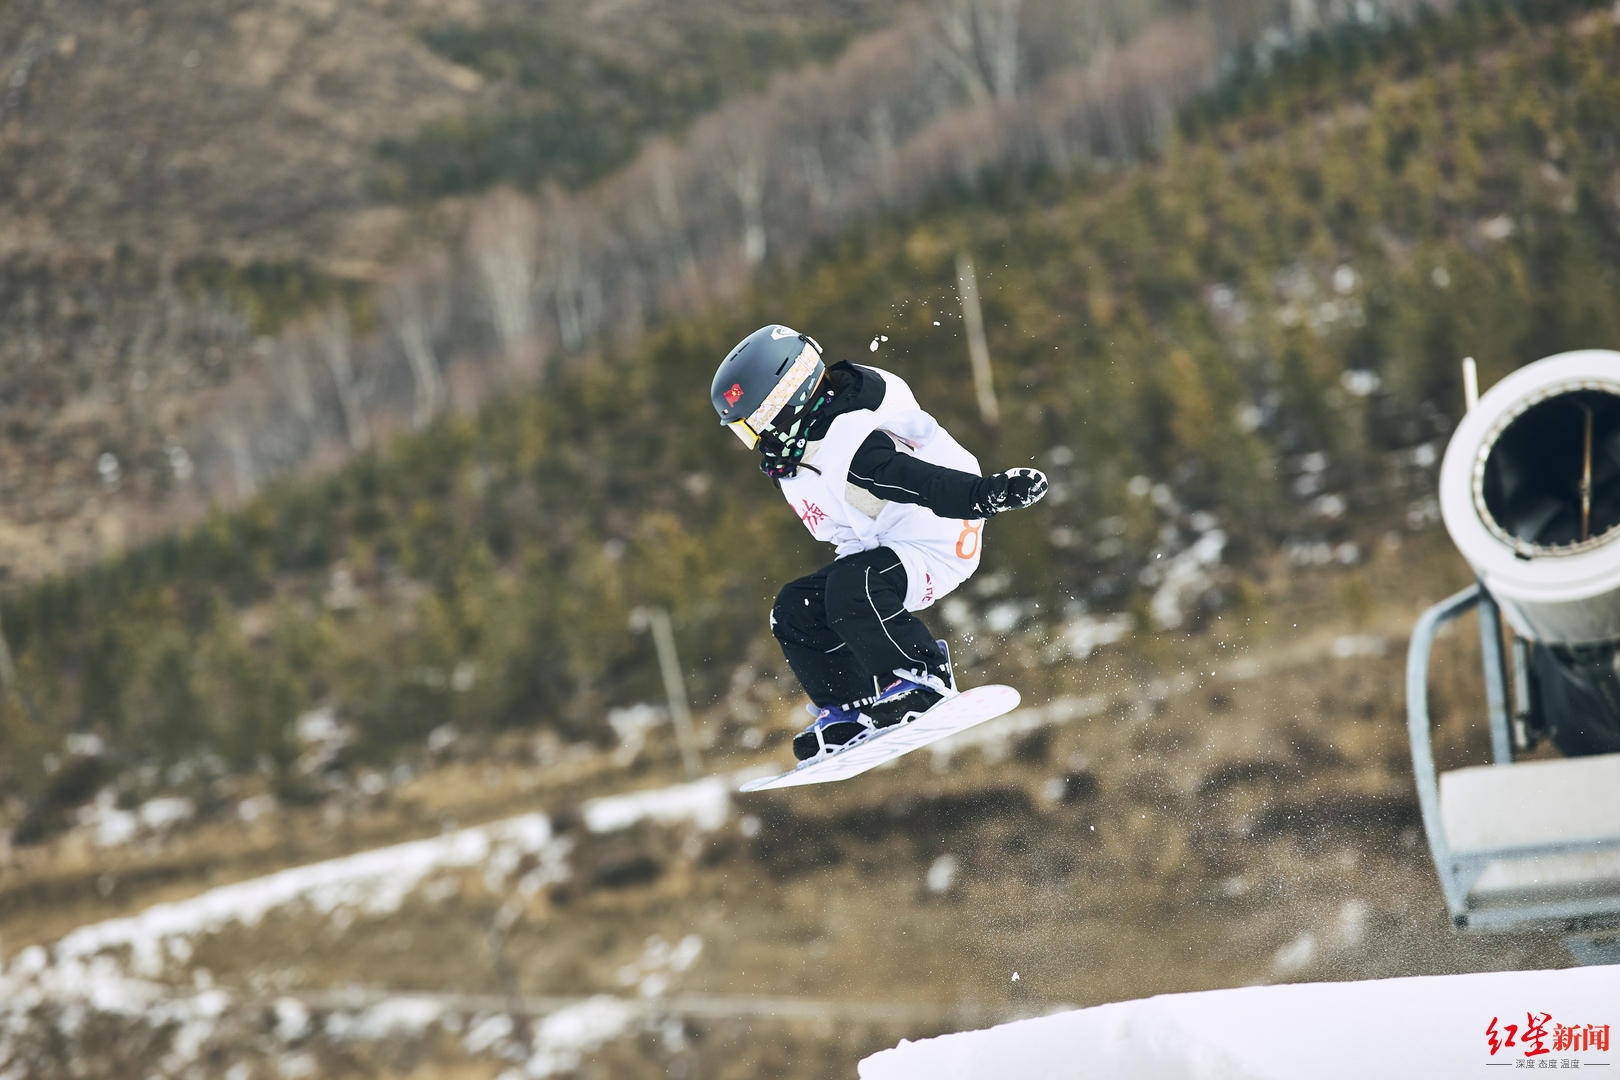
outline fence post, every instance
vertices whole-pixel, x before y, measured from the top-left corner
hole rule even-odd
[[[993,387],[990,357],[988,351],[974,267],[970,257],[964,251],[957,254],[956,266],[958,285],[978,407],[985,424],[995,425],[999,424],[999,410]]]
[[[671,718],[686,774],[690,780],[701,776],[701,765],[697,748],[695,732],[677,656],[671,621],[668,611],[661,607],[650,606],[635,609],[631,614],[632,628],[650,630],[657,655]]]

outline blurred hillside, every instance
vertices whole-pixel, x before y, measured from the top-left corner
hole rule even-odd
[[[583,183],[624,162],[647,137],[672,132],[728,96],[757,88],[769,75],[830,56],[885,17],[860,3],[649,4],[537,5],[498,0],[441,5],[405,1],[382,4],[16,3],[0,9],[0,363],[0,461],[4,471],[0,564],[29,578],[190,520],[219,492],[197,441],[210,390],[266,366],[271,378],[296,378],[300,359],[280,356],[272,341],[288,324],[326,310],[363,335],[376,326],[376,281],[391,266],[465,228],[466,195],[501,180],[533,187],[545,179]],[[237,467],[252,425],[231,415],[222,450],[235,491],[255,482]],[[761,66],[738,74],[726,55],[741,48],[757,54]],[[474,171],[452,181],[436,173],[452,161]]]
[[[1264,560],[1279,549],[1297,561],[1354,564],[1390,531],[1433,527],[1432,470],[1459,404],[1456,357],[1477,354],[1489,379],[1549,351],[1620,338],[1615,292],[1620,154],[1607,121],[1620,86],[1606,61],[1617,35],[1608,13],[1534,27],[1503,7],[1388,38],[1336,75],[1333,56],[1308,57],[1259,87],[1205,98],[1155,163],[1063,183],[1004,172],[970,201],[950,202],[916,219],[866,228],[792,275],[766,276],[732,311],[684,321],[633,351],[551,370],[543,392],[510,395],[471,415],[441,420],[316,482],[281,484],[242,508],[88,570],[9,592],[2,610],[27,707],[5,710],[7,790],[33,802],[24,834],[40,834],[86,782],[40,768],[74,731],[106,747],[89,771],[206,760],[212,772],[256,769],[297,790],[295,716],[326,707],[357,733],[346,759],[384,763],[446,723],[468,732],[543,725],[565,742],[603,740],[603,713],[656,696],[642,642],[627,629],[633,607],[666,605],[680,625],[697,701],[735,718],[754,715],[780,662],[760,623],[776,586],[820,558],[747,459],[719,437],[702,392],[717,356],[747,329],[786,313],[840,353],[901,367],[930,407],[992,466],[1034,460],[1056,479],[1043,511],[996,522],[976,596],[941,608],[945,624],[1000,634],[1025,625],[1052,649],[1014,661],[989,640],[973,648],[1027,685],[1100,618],[1110,634],[1178,632],[1222,608],[1264,615]],[[996,430],[976,420],[959,331],[953,266],[958,251],[978,258],[1006,421]]]
[[[7,87],[0,157],[0,230],[10,250],[103,251],[116,240],[152,252],[214,253],[240,261],[314,257],[324,266],[377,266],[417,232],[398,200],[404,193],[478,190],[499,179],[531,188],[546,174],[523,175],[499,164],[499,148],[452,138],[517,109],[590,124],[591,140],[531,123],[532,156],[551,174],[577,184],[628,158],[642,136],[674,129],[730,94],[758,88],[771,72],[830,56],[883,17],[858,0],[831,0],[809,5],[760,0],[735,5],[629,2],[558,5],[505,0],[462,0],[449,4],[402,0],[362,5],[295,2],[45,3],[23,0],[0,11],[0,41],[12,43],[0,66]],[[452,181],[418,176],[416,168],[478,167],[492,157],[491,174]],[[738,76],[730,59],[737,51],[756,54],[759,69]]]
[[[1270,54],[1349,20],[1377,29],[1415,2],[1279,4],[1270,0],[1117,0],[1081,7],[1055,0],[948,0],[887,10],[833,0],[811,6],[602,3],[577,9],[517,4],[203,7],[18,4],[0,15],[19,46],[6,57],[0,252],[0,455],[7,499],[0,563],[27,579],[195,521],[207,504],[244,500],[277,475],[330,467],[380,439],[535,380],[546,367],[635,343],[646,328],[738,294],[764,265],[782,269],[876,215],[913,212],[943,192],[974,192],[985,175],[1032,168],[1058,174],[1126,162],[1165,139],[1176,107],[1211,83],[1220,64]]]

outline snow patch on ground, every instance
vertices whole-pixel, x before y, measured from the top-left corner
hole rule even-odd
[[[171,796],[151,799],[130,811],[118,807],[115,792],[109,788],[99,792],[94,800],[79,808],[76,817],[78,826],[89,831],[96,845],[102,847],[116,847],[130,842],[143,835],[164,833],[192,819],[196,812],[194,803],[188,799]]]
[[[619,740],[619,745],[614,754],[614,763],[622,767],[628,766],[639,756],[645,747],[648,735],[656,729],[669,723],[668,710],[646,703],[613,709],[608,712],[606,718]]]
[[[511,1017],[505,1014],[494,1014],[478,1017],[471,1022],[469,1029],[463,1038],[463,1044],[468,1053],[475,1056],[483,1054],[510,1039],[516,1030],[516,1025]]]
[[[1484,1031],[1493,1017],[1520,1017],[1528,1009],[1550,1014],[1552,1023],[1612,1024],[1620,991],[1620,966],[1529,972],[1505,972],[1247,988],[1169,995],[1093,1007],[915,1042],[906,1041],[859,1062],[861,1080],[997,1080],[1004,1077],[1078,1078],[1083,1076],[1194,1077],[1204,1080],[1294,1080],[1305,1075],[1322,1080],[1354,1080],[1374,1074],[1434,1077],[1469,1077],[1486,1074],[1488,1063],[1525,1064],[1522,1048],[1491,1055]],[[1566,1054],[1589,1064],[1614,1063],[1615,1053]]]
[[[71,932],[51,949],[55,966],[79,963],[115,949],[129,948],[135,973],[150,976],[162,970],[164,953],[173,939],[216,932],[234,923],[253,927],[271,911],[299,901],[327,914],[344,907],[357,907],[367,915],[393,912],[427,875],[436,871],[482,864],[497,847],[513,847],[521,853],[539,854],[553,839],[549,820],[542,814],[528,815],[286,870],[267,876],[213,889],[185,900],[156,905],[134,916],[96,923]],[[0,993],[7,989],[5,979],[0,977]]]
[[[392,912],[429,876],[442,871],[485,864],[516,866],[525,854],[538,856],[538,874],[566,874],[562,861],[571,841],[553,836],[549,820],[542,814],[528,815],[304,866],[206,891],[188,899],[153,906],[137,914],[80,927],[52,945],[27,947],[0,967],[0,1022],[15,1023],[37,1008],[55,1006],[79,1016],[91,1013],[140,1018],[151,1026],[178,1025],[168,1066],[172,1072],[192,1060],[230,1001],[226,995],[203,984],[199,993],[187,993],[157,981],[171,962],[184,965],[193,954],[195,938],[236,925],[254,926],[275,910],[297,903],[335,917]],[[384,1012],[355,1018],[352,1030],[363,1037],[413,1019],[405,1001]],[[306,1027],[309,1019],[287,1005],[276,1010],[276,1027],[290,1031]]]
[[[594,998],[550,1012],[524,1041],[509,1018],[478,1015],[446,1014],[444,1001],[427,995],[395,994],[365,1005],[336,1009],[319,1019],[291,992],[254,1009],[214,986],[206,970],[176,984],[175,966],[189,963],[199,938],[236,926],[253,927],[280,909],[296,906],[331,918],[335,925],[394,912],[411,896],[435,904],[459,893],[462,870],[478,869],[491,892],[531,897],[550,882],[566,880],[576,837],[556,835],[546,815],[533,813],[273,873],[74,930],[50,946],[32,946],[0,961],[0,1080],[9,1078],[24,1035],[45,1025],[68,1034],[96,1016],[118,1017],[154,1030],[173,1027],[162,1074],[179,1075],[193,1069],[218,1039],[239,1036],[244,1017],[263,1025],[287,1051],[278,1061],[284,1076],[315,1075],[316,1061],[296,1045],[318,1031],[329,1039],[372,1042],[422,1036],[437,1028],[459,1034],[471,1053],[491,1050],[522,1065],[507,1076],[533,1080],[569,1072],[640,1016],[635,999]],[[581,807],[586,827],[592,833],[611,833],[646,821],[712,832],[731,820],[731,788],[770,769],[758,766],[733,775],[591,800]],[[174,826],[195,812],[185,799],[154,800],[131,811],[117,808],[110,793],[94,805],[96,820],[88,823],[114,841]],[[692,967],[704,948],[701,937],[688,935],[673,943],[650,938],[632,980],[640,999],[660,999],[674,977]],[[305,717],[312,743],[332,734],[338,725],[329,715]],[[243,803],[243,818],[256,817],[262,808]]]
[[[712,777],[686,784],[589,800],[581,808],[587,828],[596,833],[619,831],[642,821],[652,821],[665,824],[687,822],[704,831],[712,831],[725,823],[731,812],[730,780],[722,777]]]
[[[1190,606],[1214,585],[1213,570],[1219,566],[1228,539],[1223,531],[1214,529],[1199,537],[1189,548],[1166,560],[1162,570],[1162,581],[1149,602],[1149,612],[1155,624],[1162,629],[1177,627],[1185,620]]]
[[[212,889],[183,900],[155,905],[137,914],[79,927],[49,947],[33,946],[0,963],[0,1014],[28,1009],[45,1002],[77,1001],[94,1009],[123,1014],[137,1013],[168,992],[155,982],[170,961],[185,963],[193,951],[192,939],[236,926],[255,926],[275,910],[298,904],[328,916],[385,915],[395,911],[431,877],[459,869],[482,868],[490,888],[503,888],[530,856],[531,867],[515,885],[524,895],[567,876],[566,857],[574,842],[555,835],[546,815],[533,813],[302,866]],[[721,827],[731,815],[730,790],[741,774],[587,801],[582,809],[587,827],[595,834],[616,831],[643,821],[686,823],[705,831]],[[160,824],[183,817],[189,806],[175,802],[132,816]]]
[[[1076,659],[1085,659],[1100,647],[1117,643],[1130,634],[1134,627],[1134,619],[1128,612],[1101,616],[1081,612],[1065,620],[1059,632],[1062,644],[1070,656]]]
[[[443,1008],[437,1000],[422,996],[401,995],[381,1000],[358,1012],[334,1012],[326,1020],[325,1029],[327,1036],[344,1041],[381,1041],[386,1039],[420,1034],[443,1019]]]
[[[634,1010],[624,1002],[608,996],[600,996],[549,1014],[539,1025],[534,1037],[532,1053],[520,1070],[509,1070],[501,1075],[500,1080],[540,1080],[579,1068],[586,1055],[625,1032],[637,1018]]]
[[[655,934],[646,941],[642,956],[636,961],[625,965],[618,971],[618,980],[621,986],[635,987],[640,997],[652,999],[661,998],[668,992],[672,977],[689,969],[702,953],[704,940],[696,934],[687,934],[673,945],[661,936]]]

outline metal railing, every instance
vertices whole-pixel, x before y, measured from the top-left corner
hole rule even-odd
[[[1478,608],[1493,761],[1497,766],[1512,765],[1514,744],[1508,705],[1508,673],[1498,604],[1478,582],[1428,609],[1416,621],[1409,644],[1406,677],[1407,714],[1413,770],[1425,833],[1451,919],[1457,928],[1500,931],[1550,927],[1566,934],[1565,943],[1582,963],[1620,962],[1620,944],[1600,941],[1620,924],[1620,899],[1612,896],[1524,902],[1477,908],[1469,902],[1471,891],[1489,864],[1495,861],[1607,850],[1620,846],[1620,837],[1545,844],[1508,846],[1460,855],[1450,847],[1441,813],[1439,779],[1432,748],[1432,728],[1428,705],[1428,674],[1434,641],[1444,625]],[[1528,687],[1522,678],[1514,679],[1520,714],[1528,707]],[[1515,675],[1522,674],[1522,659],[1516,654]]]

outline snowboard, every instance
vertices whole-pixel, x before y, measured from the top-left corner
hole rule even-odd
[[[1020,704],[1020,693],[1010,686],[991,684],[970,689],[939,703],[915,720],[882,730],[855,744],[820,759],[804,763],[781,775],[752,780],[742,785],[739,791],[748,792],[839,781],[851,778],[934,742],[1010,712]]]

